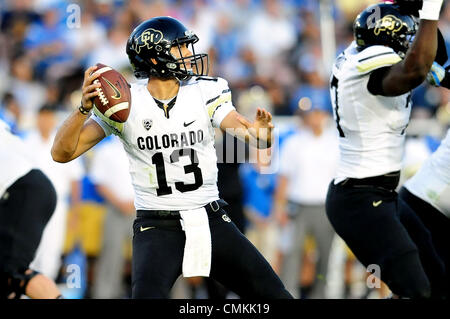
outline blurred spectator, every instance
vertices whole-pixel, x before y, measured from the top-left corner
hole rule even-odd
[[[310,85],[308,84],[304,84],[296,91],[294,97],[291,101],[290,105],[290,109],[292,113],[296,112],[298,108],[298,101],[305,101],[305,103],[317,103],[323,106],[323,111],[331,112],[331,101],[329,93],[327,88],[320,86],[315,86],[314,84]],[[314,78],[314,80],[320,81],[317,73],[311,73],[311,78]],[[306,99],[309,99],[309,102],[306,102]],[[313,81],[309,83],[314,83]]]
[[[186,24],[190,29],[194,30],[199,38],[199,40],[196,46],[196,52],[208,52],[212,44],[213,38],[216,31],[216,25],[218,13],[212,6],[208,6],[208,1],[204,0],[192,0],[191,3],[194,7],[189,21],[186,22]]]
[[[265,84],[265,89],[270,98],[272,105],[272,109],[271,113],[275,116],[280,115],[291,115],[291,111],[289,107],[287,96],[288,96],[288,90],[280,83],[272,79],[268,79],[268,80]]]
[[[267,166],[267,163],[260,162],[258,155],[255,163],[248,163],[241,165],[239,172],[243,190],[244,197],[243,199],[244,211],[246,218],[249,222],[247,228],[246,235],[249,239],[261,253],[271,265],[277,273],[279,273],[278,262],[278,228],[271,213],[271,209],[273,205],[273,199],[276,183],[276,174],[261,173],[261,167]]]
[[[54,76],[53,72],[62,73],[66,72],[69,65],[74,64],[72,52],[66,40],[67,26],[60,12],[60,8],[55,4],[51,4],[46,7],[42,13],[41,22],[31,24],[26,33],[24,44],[24,48],[27,55],[32,59],[36,76],[40,79],[44,79],[50,76]]]
[[[325,214],[325,200],[329,183],[334,175],[338,158],[337,136],[335,127],[329,125],[330,115],[322,104],[313,104],[305,98],[299,101],[300,112],[304,127],[296,134],[289,137],[282,147],[280,157],[280,169],[275,198],[274,209],[275,216],[283,229],[285,241],[282,246],[283,259],[280,276],[290,293],[299,297],[299,283],[298,278],[302,263],[302,251],[306,234],[312,234],[316,242],[318,257],[316,269],[317,278],[314,284],[309,298],[324,298],[324,289],[327,276],[328,259],[334,232]]]
[[[281,2],[274,0],[264,0],[263,8],[250,16],[245,35],[246,45],[253,51],[256,56],[258,61],[257,66],[257,73],[263,75],[275,74],[276,68],[273,68],[274,62],[283,53],[289,49],[295,44],[296,38],[295,30],[284,11]]]
[[[26,33],[29,24],[40,22],[40,15],[31,8],[32,1],[28,0],[17,0],[15,1],[9,1],[10,6],[2,9],[0,15],[0,28],[2,32],[7,38],[5,42],[5,49],[7,50],[7,54],[9,58],[21,53],[23,50],[23,43]]]
[[[9,82],[9,90],[14,96],[20,106],[22,115],[22,123],[18,124],[24,128],[29,128],[33,126],[37,112],[41,106],[45,101],[45,89],[41,84],[34,80],[34,76],[33,65],[31,59],[24,55],[15,56],[11,63],[11,74],[12,78]]]
[[[294,93],[290,103],[290,109],[293,115],[298,109],[298,102],[304,97],[309,98],[314,105],[319,105],[323,107],[325,111],[332,111],[330,94],[329,93],[328,82],[324,79],[322,65],[320,60],[321,50],[317,43],[310,43],[303,51],[299,58],[297,67],[298,73],[298,78],[302,81],[301,83]]]
[[[411,118],[429,118],[433,116],[441,102],[440,98],[439,89],[431,86],[424,83],[415,89],[412,94],[412,100],[413,104]]]
[[[0,119],[4,121],[10,127],[11,133],[16,134],[14,135],[19,135],[20,131],[18,127],[18,124],[20,120],[21,112],[20,107],[17,101],[10,92],[5,93],[0,106]]]
[[[361,11],[368,6],[375,3],[380,2],[379,0],[336,0],[336,4],[338,8],[342,11],[345,17],[349,20],[354,20],[356,16],[355,15],[355,11],[356,13]]]
[[[249,85],[253,77],[256,72],[256,67],[257,61],[254,53],[251,49],[243,47],[239,51],[238,55],[231,57],[221,65],[216,66],[217,71],[216,75],[220,75],[225,77],[232,83],[240,85]]]
[[[77,62],[87,66],[86,61],[89,54],[97,50],[101,44],[108,40],[105,27],[100,23],[96,21],[94,15],[88,10],[83,10],[83,14],[81,14],[81,28],[76,28],[68,29],[66,35],[67,41],[72,51]]]
[[[132,225],[135,213],[134,202],[134,193],[132,185],[131,178],[128,168],[128,160],[122,145],[118,139],[114,137],[105,141],[97,148],[92,161],[92,165],[90,169],[90,176],[99,194],[104,198],[107,211],[103,228],[103,243],[100,254],[97,260],[92,291],[92,297],[98,299],[113,299],[122,298],[129,295],[124,286],[124,271],[127,258],[124,253],[126,247],[130,245],[132,236]]]
[[[86,280],[86,287],[80,287],[83,289],[78,290],[77,295],[86,298],[90,298],[95,274],[95,266],[97,259],[101,252],[103,229],[105,219],[106,211],[104,200],[98,193],[88,174],[85,174],[81,182],[81,202],[78,209],[69,211],[67,227],[67,232],[64,244],[64,261],[66,266],[70,265],[69,260],[73,258],[80,259],[82,265],[80,265],[83,280]],[[86,172],[90,171],[92,157],[95,155],[95,148],[84,155],[83,161]]]
[[[111,29],[115,22],[114,20],[115,18],[115,14],[114,5],[113,1],[107,0],[93,0],[94,10],[97,22],[103,25],[103,27],[107,30]]]
[[[253,14],[250,18],[246,35],[249,47],[255,52],[259,59],[268,61],[268,60],[276,57],[284,50],[291,48],[295,42],[295,31],[292,25],[290,24],[284,11],[281,2],[273,0],[263,0],[264,4],[262,8]]]
[[[225,64],[238,55],[240,50],[240,41],[239,35],[233,25],[231,16],[226,13],[223,13],[218,16],[217,24],[217,28],[214,36],[212,40],[212,47],[215,52],[216,58],[216,63],[221,64]]]
[[[108,30],[108,35],[107,40],[99,44],[98,48],[96,50],[92,50],[89,56],[88,61],[86,67],[94,65],[97,63],[102,63],[111,67],[117,70],[125,69],[129,67],[129,60],[125,50],[126,45],[129,35],[128,29],[124,26],[116,24]]]
[[[29,132],[24,141],[36,161],[37,166],[49,177],[55,187],[57,195],[57,203],[55,211],[45,229],[34,260],[31,265],[33,268],[38,270],[50,278],[56,279],[61,265],[61,260],[66,229],[66,220],[68,211],[71,206],[74,210],[80,201],[80,190],[79,183],[83,174],[83,168],[79,160],[72,161],[68,166],[53,161],[50,153],[56,131],[56,118],[55,111],[50,105],[45,105],[41,107],[37,116],[37,129]]]

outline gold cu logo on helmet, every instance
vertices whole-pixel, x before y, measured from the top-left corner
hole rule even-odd
[[[153,29],[154,28],[150,28],[141,33],[143,34],[141,34],[136,40],[136,41],[133,46],[133,50],[134,50],[139,54],[141,50],[143,47],[147,47],[147,49],[152,49],[154,44],[155,45],[161,42],[163,38],[163,35],[161,31]]]
[[[375,25],[374,34],[378,36],[382,31],[387,31],[388,35],[390,32],[395,33],[399,31],[403,26],[403,21],[393,15],[386,15],[381,19],[377,20]]]

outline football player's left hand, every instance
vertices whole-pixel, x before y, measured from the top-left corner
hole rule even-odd
[[[248,120],[241,116],[238,117],[239,122],[246,127],[248,131],[251,135],[259,140],[267,141],[270,145],[271,142],[272,130],[274,126],[272,122],[272,117],[271,113],[261,108],[258,107],[254,123],[249,122]]]
[[[272,117],[271,113],[263,109],[258,108],[255,120],[255,124],[254,127],[257,128],[266,128],[270,129],[270,130],[274,128],[274,126],[271,121],[272,121]]]
[[[269,112],[264,109],[258,108],[257,111],[255,119],[256,120],[252,123],[248,121],[248,120],[241,116],[238,117],[238,119],[242,125],[243,125],[248,129],[252,129],[257,130],[261,128],[271,129],[275,128],[271,121],[272,120],[272,116],[270,112]]]

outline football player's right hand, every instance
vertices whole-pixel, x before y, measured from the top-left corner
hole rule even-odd
[[[99,82],[95,83],[93,83],[95,79],[99,77],[100,74],[95,74],[94,71],[96,70],[97,66],[91,66],[85,71],[84,75],[84,79],[82,87],[82,104],[83,108],[87,110],[91,110],[93,107],[93,98],[99,94],[99,93],[96,89],[101,87],[101,84]]]
[[[435,62],[433,62],[432,66],[427,76],[427,82],[432,85],[437,87],[441,85],[441,82],[444,78],[446,74],[446,70],[442,66]]]
[[[438,87],[444,87],[448,89],[450,89],[450,65],[448,65],[445,69],[439,64],[435,62],[434,62],[427,76],[427,82],[432,85]]]

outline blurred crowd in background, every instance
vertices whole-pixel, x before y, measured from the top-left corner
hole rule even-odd
[[[264,163],[219,164],[219,187],[222,197],[230,203],[230,214],[237,225],[255,244],[269,261],[293,294],[302,298],[348,298],[383,297],[388,289],[369,290],[366,284],[368,274],[333,232],[323,210],[313,211],[323,206],[327,187],[333,175],[338,153],[328,84],[332,59],[353,40],[352,25],[357,13],[375,0],[80,0],[0,0],[0,117],[10,125],[13,132],[23,137],[41,168],[55,184],[60,202],[43,238],[34,265],[63,285],[70,271],[68,265],[77,264],[81,270],[81,284],[64,292],[68,298],[128,298],[130,293],[131,224],[134,218],[133,195],[127,171],[127,160],[119,154],[123,151],[115,137],[109,138],[72,163],[63,165],[51,161],[50,150],[56,129],[67,115],[79,105],[84,69],[98,62],[108,65],[123,73],[131,83],[135,81],[124,47],[131,31],[141,22],[155,16],[167,15],[177,18],[200,36],[195,51],[210,53],[210,75],[224,77],[232,90],[234,106],[244,115],[252,117],[257,107],[264,107],[274,115],[278,138],[271,152],[278,168],[263,174]],[[414,91],[412,121],[409,126],[403,180],[413,175],[425,158],[434,151],[450,122],[449,91],[424,84]],[[199,278],[178,281],[173,290],[173,298],[205,298],[217,296],[232,298],[233,294]],[[442,10],[440,26],[450,53],[450,4]],[[331,38],[335,43],[335,54],[329,59],[322,47]],[[331,18],[334,35],[325,34],[320,24]]]

